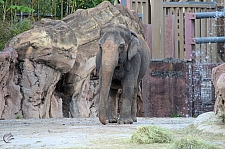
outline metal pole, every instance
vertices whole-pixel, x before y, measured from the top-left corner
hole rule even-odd
[[[225,12],[222,12],[217,11],[213,12],[205,12],[195,13],[196,17],[196,19],[207,18],[224,18],[225,16]]]
[[[196,44],[207,43],[225,43],[225,36],[221,37],[208,37],[194,38]]]
[[[126,0],[122,0],[122,5],[126,6],[127,5]]]

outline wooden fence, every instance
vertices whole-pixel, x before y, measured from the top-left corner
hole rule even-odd
[[[168,58],[185,59],[186,55],[185,54],[185,12],[210,12],[214,11],[221,5],[224,0],[216,0],[215,2],[211,2],[211,0],[189,0],[187,3],[186,0],[139,0],[127,0],[127,7],[132,10],[135,10],[142,18],[144,24],[150,24],[151,29],[148,29],[152,32],[148,35],[154,36],[151,42],[151,51],[152,59],[163,59]],[[217,55],[217,44],[213,43],[203,44],[196,45],[194,52],[195,56],[195,61],[199,63],[214,63],[220,60]],[[202,19],[196,20],[195,25],[195,36],[198,37],[216,36],[218,31],[218,26],[223,27],[223,25],[219,24],[217,19],[211,18],[206,19]]]
[[[224,10],[224,6],[225,0],[214,0],[213,2],[210,0],[189,0],[187,3],[186,0],[126,0],[128,8],[137,12],[142,18],[144,24],[146,40],[151,48],[151,64],[142,82],[142,90],[144,115],[148,117],[158,117],[171,116],[174,114],[178,114],[184,116],[194,116],[208,111],[212,111],[215,100],[214,88],[211,79],[211,69],[219,64],[220,60],[217,49],[221,51],[221,55],[225,55],[224,43],[220,44],[213,43],[203,44],[197,44],[195,47],[192,59],[186,59],[185,42],[185,22],[185,12],[210,12]],[[224,36],[224,20],[220,19],[209,18],[205,19],[195,19],[195,37]]]

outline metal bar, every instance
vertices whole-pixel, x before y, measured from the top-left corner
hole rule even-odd
[[[213,12],[205,12],[195,13],[196,15],[196,19],[207,18],[224,18],[225,16],[225,12],[222,12],[217,11]]]
[[[218,3],[212,2],[163,2],[163,7],[171,7],[169,8],[178,7],[183,7],[188,8],[186,7],[191,8],[193,8],[191,7],[196,8],[216,8],[217,4]]]
[[[221,37],[208,37],[194,38],[195,44],[208,43],[225,43],[225,36]]]

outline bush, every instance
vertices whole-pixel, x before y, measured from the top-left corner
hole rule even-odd
[[[150,126],[143,126],[139,127],[137,131],[131,136],[131,142],[134,143],[144,144],[161,143],[169,143],[173,140],[173,136],[171,132],[168,130],[164,128],[162,128],[158,126],[152,125],[148,125]]]
[[[5,44],[13,37],[19,34],[32,28],[33,27],[31,21],[30,21],[26,19],[24,19],[24,20],[14,24],[10,25],[11,24],[5,21],[6,22],[2,22],[0,19],[0,52],[3,49]]]
[[[219,148],[213,145],[209,144],[208,144],[204,142],[199,139],[194,137],[188,136],[189,137],[185,137],[178,140],[174,141],[174,143],[171,148],[172,149],[217,149]]]

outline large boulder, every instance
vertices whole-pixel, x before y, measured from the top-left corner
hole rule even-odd
[[[0,118],[9,119],[18,117],[22,115],[21,107],[20,104],[22,100],[22,96],[20,92],[20,86],[16,84],[15,85],[15,81],[13,81],[15,68],[16,62],[16,60],[18,56],[16,51],[12,48],[5,48],[4,50],[0,52]]]
[[[75,62],[76,55],[77,49],[77,41],[76,36],[72,30],[65,22],[61,21],[48,20],[40,21],[40,24],[35,26],[35,28],[17,35],[6,44],[6,47],[11,47],[17,51],[18,55],[18,61],[15,73],[15,77],[20,87],[20,92],[22,95],[21,108],[23,118],[41,118],[58,117],[62,117],[62,99],[55,96],[54,93],[57,82],[60,80],[61,76],[69,71],[73,66]]]
[[[213,68],[212,71],[212,81],[215,88],[216,101],[214,106],[214,110],[215,114],[218,114],[216,115],[223,117],[221,118],[225,119],[225,64],[222,64],[218,66]]]

